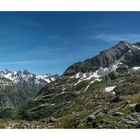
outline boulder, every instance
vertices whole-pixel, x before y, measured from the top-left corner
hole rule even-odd
[[[140,125],[140,113],[135,112],[125,118],[121,119],[127,124],[129,124],[134,125],[139,127]]]
[[[119,112],[115,112],[111,115],[114,116],[121,116],[125,113]]]
[[[136,104],[135,106],[135,110],[136,112],[140,112],[140,104]]]
[[[121,96],[116,96],[112,98],[110,102],[119,102],[124,100],[119,97]]]

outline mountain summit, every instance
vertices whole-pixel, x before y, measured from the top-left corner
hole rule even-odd
[[[120,41],[120,42],[111,48],[100,52],[97,56],[93,57],[82,62],[78,62],[72,65],[65,70],[64,75],[67,76],[69,75],[70,76],[74,75],[80,72],[83,73],[87,73],[95,71],[101,68],[108,68],[113,65],[119,65],[120,63],[125,65],[131,68],[135,66],[140,66],[140,44],[139,42],[132,44],[129,43],[125,41]]]

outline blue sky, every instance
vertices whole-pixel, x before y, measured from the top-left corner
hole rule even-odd
[[[0,69],[21,70],[26,69],[34,73],[39,74],[51,73],[53,74],[57,73],[62,74],[67,67],[72,64],[78,61],[81,61],[96,55],[102,50],[109,48],[114,45],[121,40],[125,40],[132,43],[135,42],[140,41],[140,12],[0,12]]]

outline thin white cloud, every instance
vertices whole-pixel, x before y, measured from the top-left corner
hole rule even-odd
[[[59,59],[55,60],[56,59],[52,60],[34,60],[20,61],[10,61],[0,62],[0,65],[10,65],[23,64],[35,64],[39,63],[42,64],[40,63],[47,64],[56,63],[60,63],[64,61],[65,60],[57,60]]]
[[[21,58],[25,57],[25,56],[30,58],[32,57],[34,58],[36,56],[46,56],[46,58],[50,57],[52,54],[52,56],[56,54],[57,53],[64,53],[62,52],[67,51],[67,47],[62,47],[60,46],[56,47],[52,46],[54,47],[52,47],[40,46],[36,47],[35,48],[23,51],[12,51],[12,50],[11,48],[11,53],[10,57],[8,53],[5,53],[5,58],[2,59],[4,60],[8,60],[12,59],[19,60]],[[9,47],[10,49],[10,46]]]
[[[95,39],[104,41],[108,42],[112,42],[117,41],[124,40],[132,42],[135,42],[140,41],[140,34],[126,33],[122,34],[124,33],[118,34],[111,34],[105,33],[101,33],[99,34],[98,34],[94,36],[91,37],[91,39]]]
[[[33,61],[35,60],[31,61],[10,61],[0,62],[1,65],[8,65],[21,64],[27,64],[36,63],[38,61]]]
[[[20,52],[20,55],[30,56],[30,55],[34,56],[32,55],[44,55],[42,54],[48,55],[49,54],[53,54],[57,52],[62,53],[60,52],[66,51],[67,48],[65,47],[53,47],[55,46],[48,48],[50,47],[43,46],[39,46],[36,48],[31,49],[33,50],[28,50],[24,52]]]

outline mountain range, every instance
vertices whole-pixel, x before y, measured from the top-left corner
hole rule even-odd
[[[28,70],[14,72],[6,69],[7,70],[1,71],[0,72],[0,107],[4,108],[5,107],[14,107],[19,104],[20,104],[31,97],[33,97],[38,93],[41,88],[52,81],[53,81],[59,76],[57,75],[53,75],[49,74],[43,75],[36,75],[27,71]]]
[[[26,71],[22,72],[0,72],[1,78],[12,84],[15,84],[27,90],[26,97],[21,104],[17,106],[16,104],[12,107],[9,106],[5,108],[2,107],[0,111],[1,123],[0,127],[3,128],[139,128],[140,126],[140,56],[140,43],[129,43],[125,41],[121,41],[109,49],[101,51],[98,55],[81,62],[77,62],[68,67],[61,76],[37,76],[33,75]],[[28,91],[33,90],[38,91],[35,96],[29,96]],[[6,101],[1,101],[3,104]],[[11,90],[13,86],[9,89]],[[38,85],[43,84],[40,86]]]

